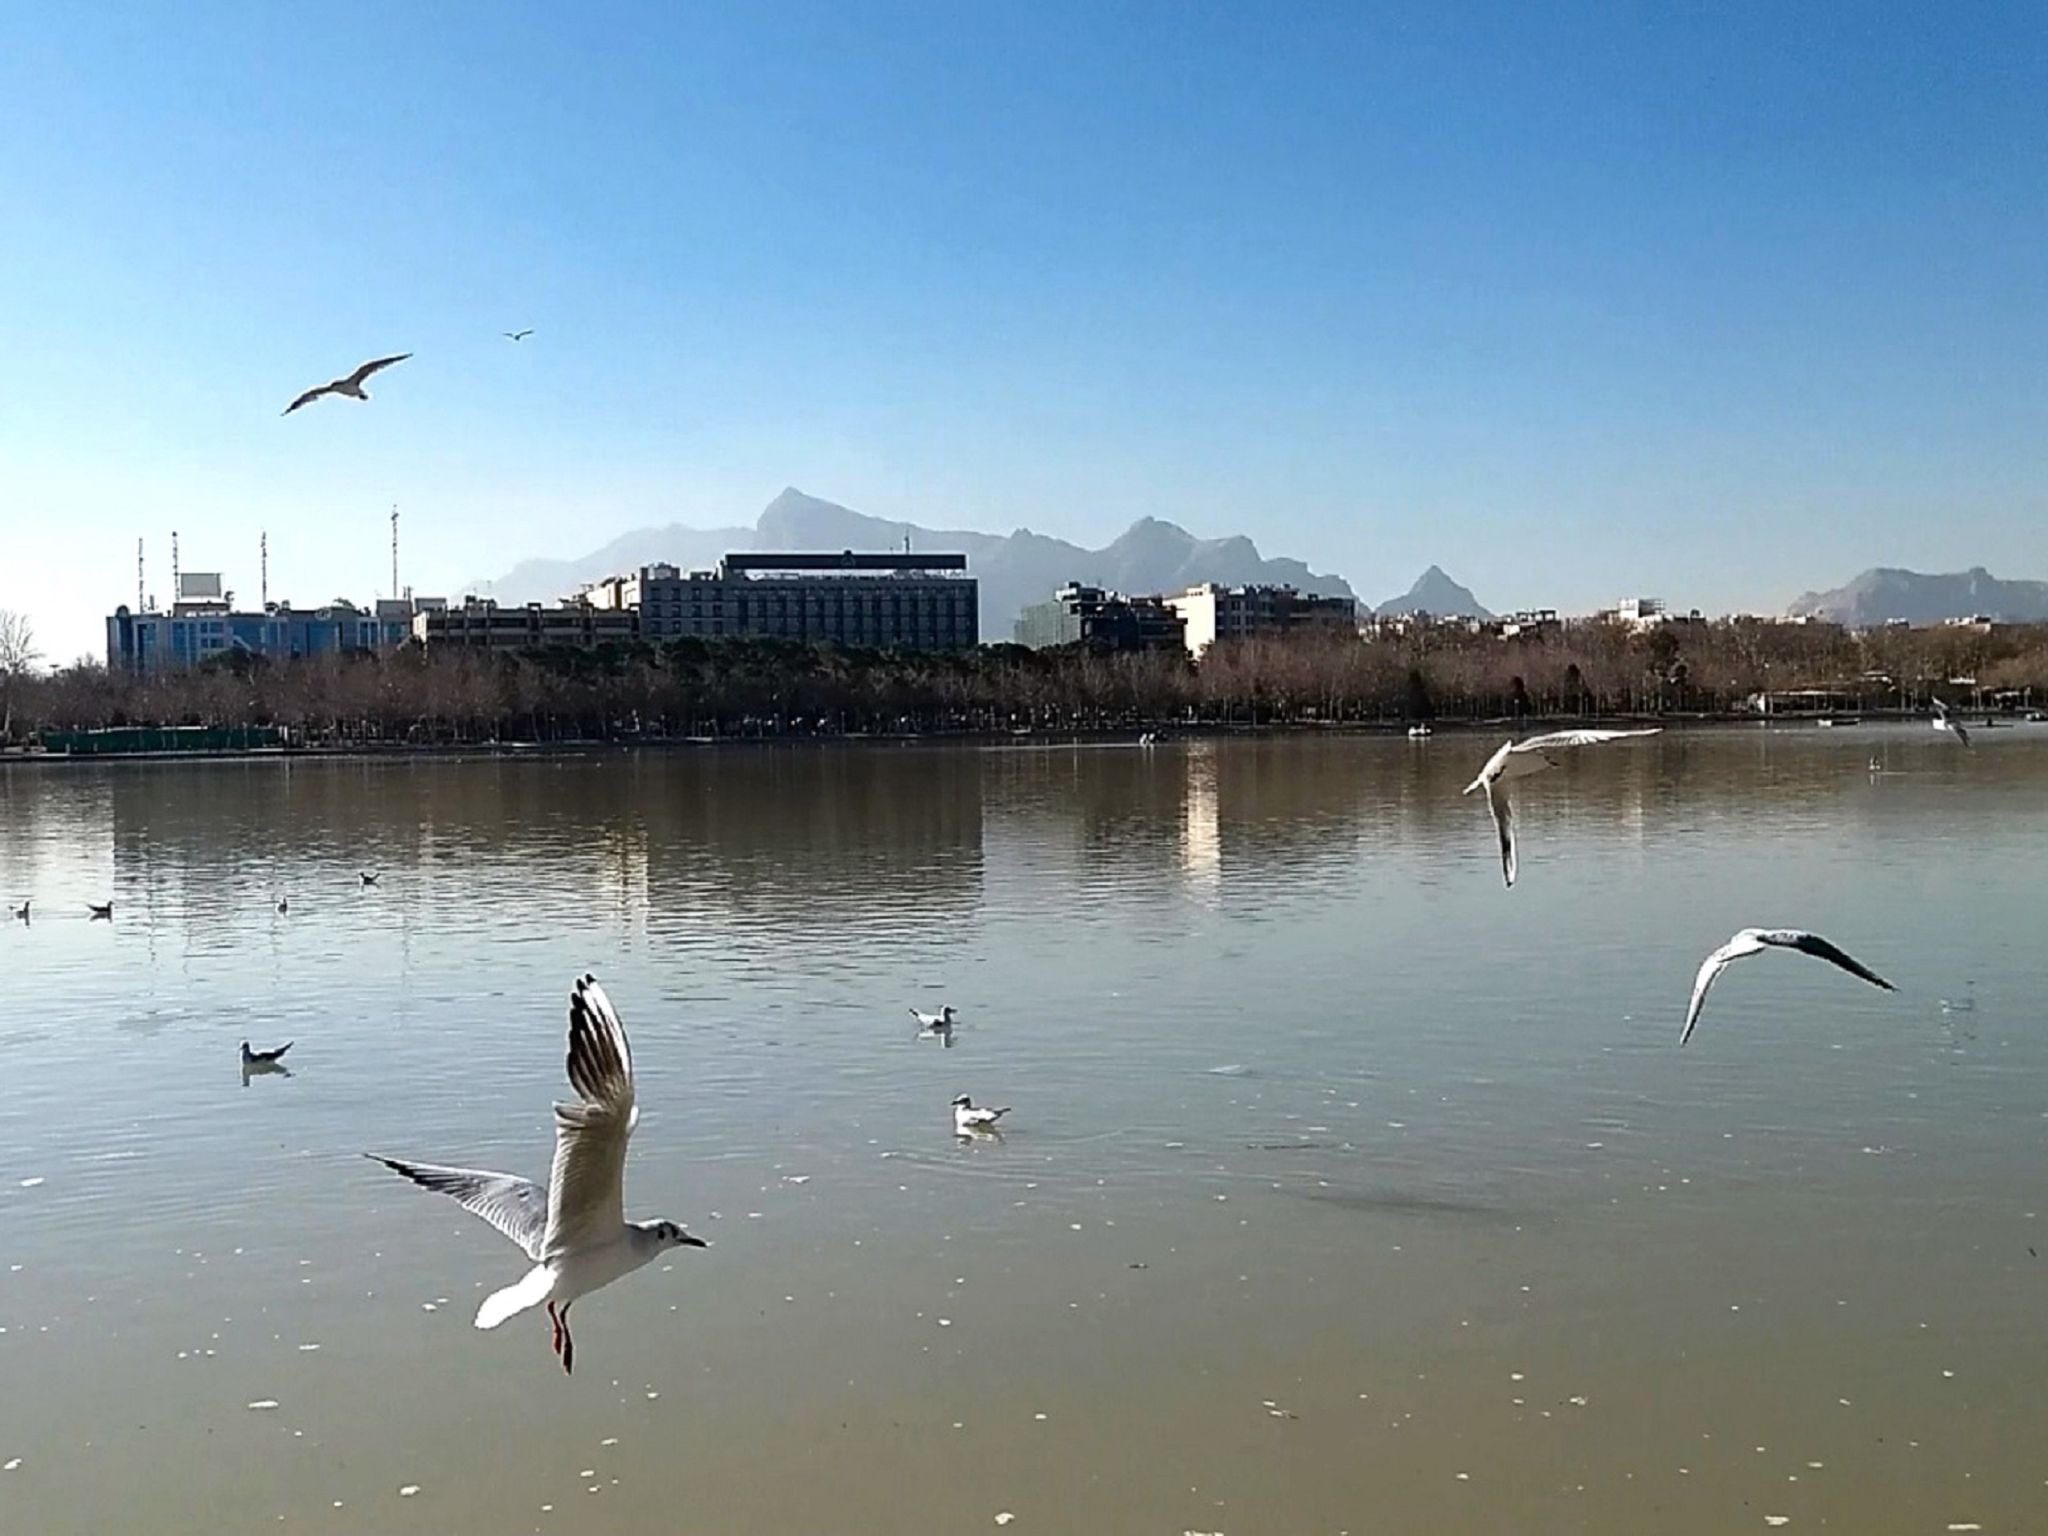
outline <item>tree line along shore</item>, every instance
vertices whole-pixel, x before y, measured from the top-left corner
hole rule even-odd
[[[992,645],[961,652],[881,652],[763,640],[700,640],[516,653],[421,647],[276,662],[234,652],[187,671],[140,677],[84,662],[45,673],[7,673],[0,738],[15,747],[115,727],[265,728],[303,747],[455,746],[504,741],[557,742],[740,736],[1112,729],[1145,724],[1186,727],[1351,725],[1608,716],[1725,716],[1754,713],[1759,695],[1814,712],[1918,712],[1936,695],[1967,709],[2019,710],[2048,699],[2048,625],[1849,631],[1826,625],[1738,620],[1637,630],[1595,623],[1508,639],[1443,624],[1372,636],[1315,635],[1218,643],[1197,663],[1177,652],[1105,652]]]

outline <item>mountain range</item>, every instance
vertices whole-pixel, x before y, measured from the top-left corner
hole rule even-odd
[[[1865,627],[1900,620],[1913,624],[1928,624],[1980,614],[2008,622],[2048,621],[2048,582],[1998,579],[1980,566],[1962,572],[1930,574],[1895,568],[1870,568],[1842,587],[1825,592],[1801,594],[1787,610],[1794,616],[1816,616],[1854,627]]]
[[[1459,617],[1487,620],[1495,616],[1478,603],[1473,593],[1451,578],[1438,566],[1432,564],[1416,581],[1406,593],[1379,604],[1374,612],[1377,617],[1394,617],[1422,612],[1439,618]]]
[[[1143,516],[1108,546],[1093,550],[1021,528],[1008,536],[877,519],[788,487],[769,503],[753,527],[698,529],[677,524],[629,531],[589,554],[572,560],[533,559],[521,562],[495,581],[477,581],[464,590],[487,592],[504,604],[557,600],[586,582],[663,561],[687,570],[711,568],[728,552],[877,551],[911,549],[965,553],[979,585],[980,627],[984,640],[1010,640],[1019,608],[1045,600],[1070,580],[1130,593],[1172,592],[1200,582],[1284,584],[1321,595],[1356,596],[1343,578],[1317,574],[1299,560],[1263,557],[1249,537],[1198,539],[1172,522]]]

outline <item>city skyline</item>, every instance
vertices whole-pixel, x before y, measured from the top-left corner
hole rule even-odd
[[[2027,9],[1975,8],[1924,27],[1909,10],[1628,18],[1491,9],[1294,12],[1285,23],[1171,6],[972,14],[934,7],[790,5],[767,15],[493,10],[488,23],[386,7],[325,19],[208,4],[174,16],[141,8],[24,14],[0,70],[11,114],[0,191],[21,222],[0,260],[15,371],[0,404],[0,606],[28,613],[49,661],[97,651],[104,615],[131,598],[137,536],[167,600],[171,528],[188,569],[227,569],[252,594],[258,533],[269,531],[272,593],[306,607],[388,586],[387,509],[404,508],[404,581],[425,592],[654,523],[727,524],[793,481],[882,517],[1099,542],[1143,514],[1331,568],[1374,603],[1437,563],[1494,605],[1591,609],[1638,590],[1706,611],[1767,611],[1874,564],[2048,577],[2039,168],[2048,145],[2048,22]],[[369,358],[408,351],[365,403],[329,398],[280,420],[294,395]]]

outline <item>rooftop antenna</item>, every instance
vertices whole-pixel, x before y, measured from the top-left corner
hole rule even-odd
[[[173,530],[171,534],[171,549],[173,584],[174,604],[178,601],[181,594],[178,537],[177,531]]]
[[[145,583],[144,540],[138,536],[137,547],[137,599],[136,612],[141,613],[147,611],[145,607]]]
[[[259,533],[260,589],[260,606],[268,612],[267,551],[267,530]]]
[[[399,590],[399,571],[398,538],[399,510],[394,502],[390,513],[391,531],[391,596],[397,597]]]

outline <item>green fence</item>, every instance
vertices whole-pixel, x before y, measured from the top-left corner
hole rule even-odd
[[[125,727],[77,731],[44,731],[38,738],[47,752],[74,755],[109,755],[143,753],[196,753],[241,751],[284,746],[285,738],[281,728],[274,726],[230,726],[214,727],[186,726],[178,727]]]

